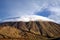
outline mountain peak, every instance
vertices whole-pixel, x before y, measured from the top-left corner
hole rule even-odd
[[[4,19],[1,21],[6,22],[13,21],[11,22],[16,21],[21,21],[25,22],[34,21],[50,21],[55,22],[55,21],[46,17],[35,15],[26,15],[24,16],[16,17]]]

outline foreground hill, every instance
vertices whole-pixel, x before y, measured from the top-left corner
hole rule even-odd
[[[0,38],[13,38],[11,39],[17,38],[21,40],[51,40],[60,38],[60,25],[56,23],[49,21],[31,21],[27,22],[19,21],[17,22],[6,22],[0,23]]]

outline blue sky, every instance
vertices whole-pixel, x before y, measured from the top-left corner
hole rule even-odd
[[[24,15],[38,15],[42,16],[47,17],[56,21],[59,23],[60,23],[60,0],[0,0],[0,19],[3,19],[11,17],[16,17]]]
[[[47,17],[52,14],[51,13],[48,9],[43,9],[43,11],[40,11],[36,13],[36,15],[45,16],[43,17]]]

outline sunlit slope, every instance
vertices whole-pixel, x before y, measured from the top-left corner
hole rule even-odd
[[[48,40],[58,38],[60,38],[60,24],[57,24],[53,22],[49,21],[34,21],[24,22],[20,21],[18,22],[6,22],[0,23],[0,38],[19,38],[23,40]]]

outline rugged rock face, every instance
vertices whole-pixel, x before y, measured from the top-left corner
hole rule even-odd
[[[60,25],[53,22],[47,21],[33,21],[25,22],[19,21],[21,22],[8,22],[0,23],[0,38],[18,38],[22,40],[52,40],[58,38],[60,38]]]

